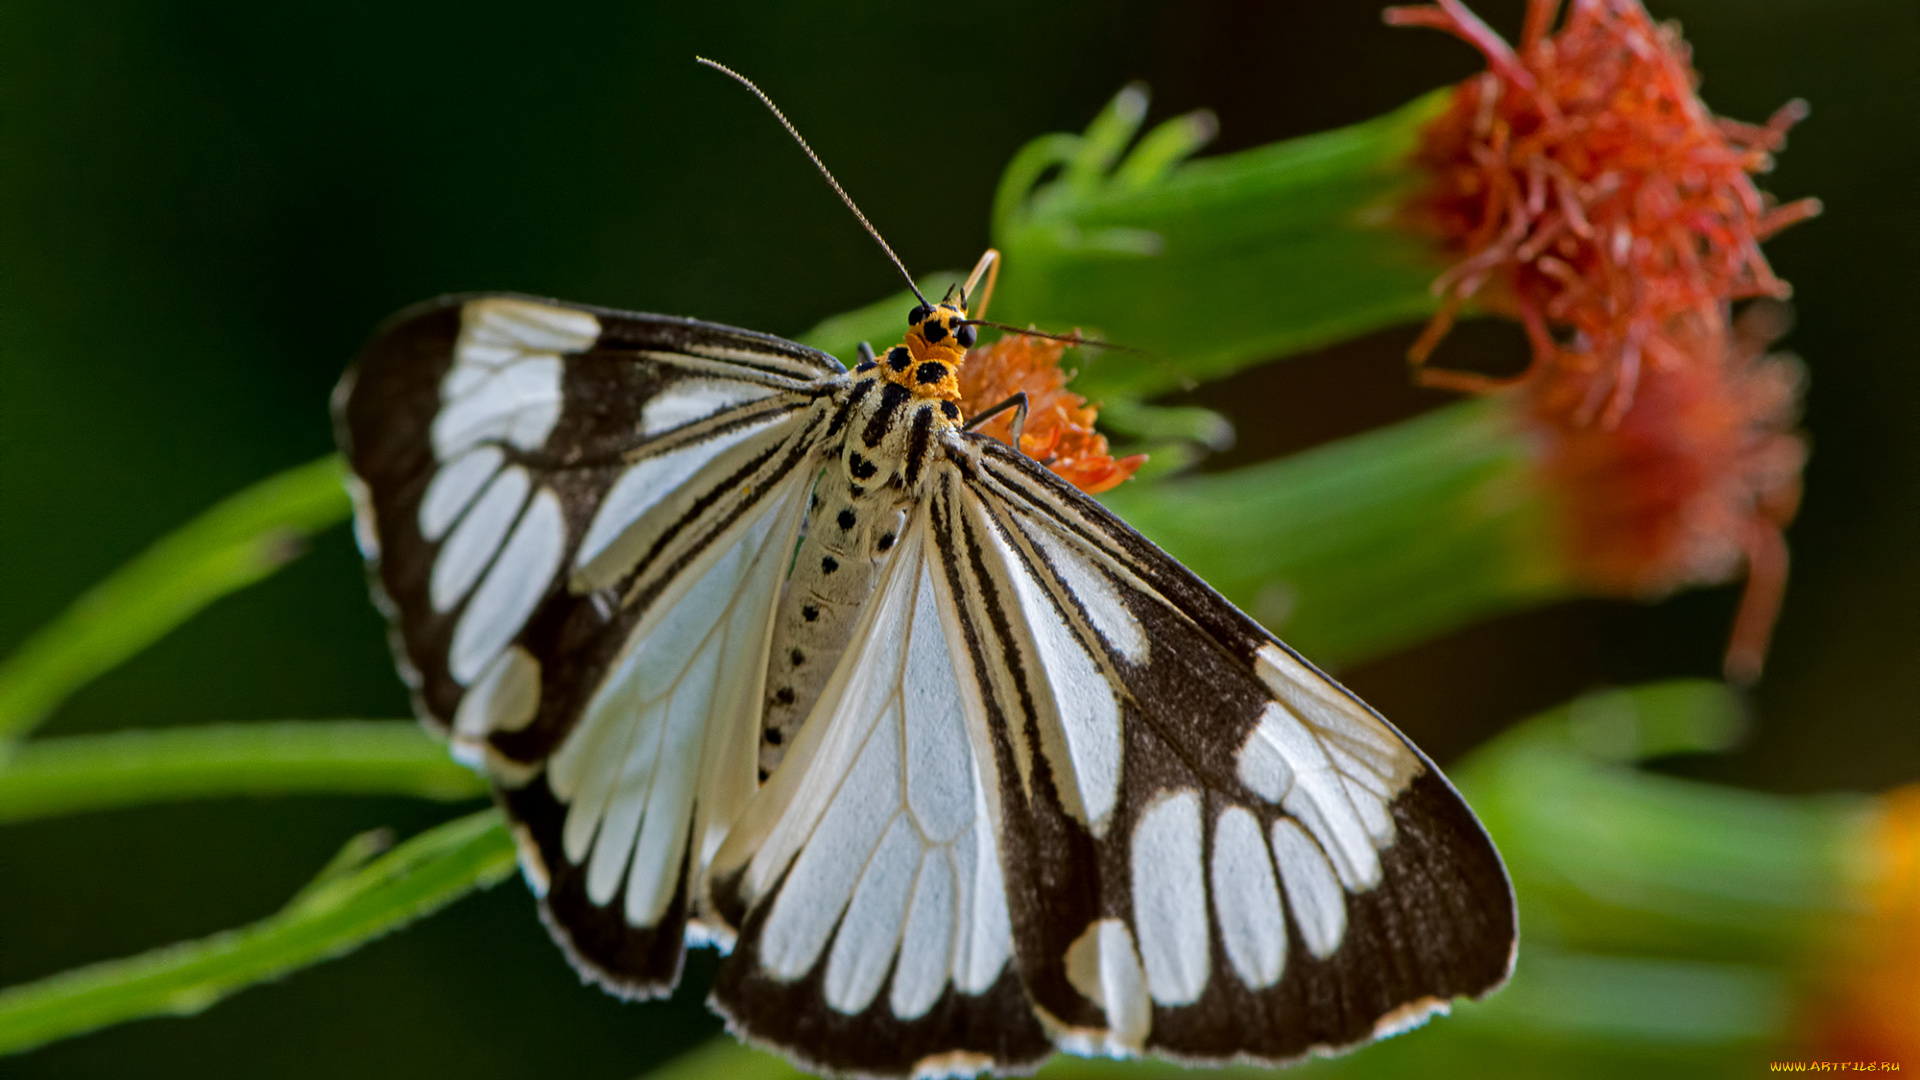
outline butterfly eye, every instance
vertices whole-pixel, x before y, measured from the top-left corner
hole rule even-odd
[[[975,344],[977,337],[976,328],[972,325],[962,325],[954,331],[955,338],[962,347],[970,348]]]
[[[930,313],[930,308],[924,304],[920,304],[911,309],[908,316],[909,326],[917,325],[924,321]]]

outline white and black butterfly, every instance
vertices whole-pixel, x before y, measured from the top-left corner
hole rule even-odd
[[[894,1076],[1024,1069],[1051,1052],[1156,1053],[1190,1061],[1284,1061],[1394,1033],[1507,979],[1517,939],[1512,893],[1497,852],[1442,774],[1385,721],[1083,493],[1006,444],[963,428],[951,382],[975,334],[962,303],[915,306],[904,343],[849,372],[833,357],[785,339],[706,323],[504,295],[452,297],[405,311],[380,332],[335,393],[337,434],[354,472],[359,538],[421,716],[494,781],[549,928],[582,975],[626,997],[660,996],[675,987],[688,941],[725,948],[712,1000],[740,1035],[831,1072]]]

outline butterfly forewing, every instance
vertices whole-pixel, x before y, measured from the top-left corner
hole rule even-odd
[[[663,993],[678,975],[694,875],[754,787],[757,712],[772,614],[818,460],[818,434],[841,369],[830,357],[778,339],[685,320],[631,315],[513,297],[452,298],[402,315],[370,345],[335,397],[339,437],[356,474],[359,534],[424,720],[451,731],[457,752],[495,777],[550,925],[584,972],[627,994]]]

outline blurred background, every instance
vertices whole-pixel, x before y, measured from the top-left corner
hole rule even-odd
[[[985,246],[993,187],[1012,152],[1037,134],[1078,130],[1129,79],[1153,87],[1152,120],[1210,106],[1224,152],[1360,121],[1481,68],[1475,53],[1442,35],[1382,27],[1375,5],[1295,2],[972,4],[913,13],[883,5],[372,3],[279,5],[122,3],[12,6],[5,15],[0,158],[0,654],[153,539],[245,483],[329,452],[328,390],[375,323],[402,305],[446,291],[508,289],[793,333],[898,289],[891,269],[755,102],[690,59],[697,51],[748,72],[779,101],[912,268],[962,267]],[[1716,113],[1759,122],[1793,96],[1814,107],[1763,186],[1785,199],[1817,194],[1826,214],[1767,245],[1776,273],[1795,284],[1796,327],[1783,344],[1809,367],[1807,501],[1791,530],[1794,569],[1767,676],[1750,691],[1750,734],[1737,750],[1664,763],[1667,771],[1773,792],[1877,791],[1920,777],[1920,307],[1916,274],[1920,8],[1902,0],[1665,0],[1652,14],[1682,21]],[[537,922],[527,890],[511,881],[351,956],[236,997],[197,1019],[135,1022],[6,1062],[8,1076],[633,1076],[719,1029],[700,1003],[712,959],[700,953],[674,1002],[631,1007],[579,984]],[[271,912],[355,831],[389,824],[406,834],[448,817],[447,808],[398,799],[212,801],[0,827],[0,986],[218,930]],[[224,720],[407,715],[347,530],[333,530],[285,573],[220,605],[71,700],[44,730],[51,735]],[[1594,687],[1717,672],[1736,590],[1690,592],[1658,605],[1585,600],[1495,620],[1338,673],[1445,765],[1523,717]],[[1406,378],[1411,325],[1215,382],[1179,399],[1230,414],[1241,438],[1210,470],[1289,453],[1448,402]],[[1527,354],[1517,328],[1474,325],[1448,345],[1518,368]],[[1521,4],[1483,0],[1474,9],[1512,39]]]

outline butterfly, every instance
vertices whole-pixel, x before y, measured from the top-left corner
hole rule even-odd
[[[780,337],[708,323],[501,293],[447,297],[404,311],[380,330],[335,391],[335,430],[351,468],[358,539],[419,715],[492,782],[548,928],[583,977],[627,998],[669,994],[691,943],[724,950],[711,1001],[740,1036],[827,1072],[897,1077],[1027,1069],[1052,1052],[1165,1055],[1191,1062],[1286,1061],[1391,1034],[1505,982],[1515,955],[1514,896],[1496,849],[1442,773],[1386,721],[1100,505],[1017,448],[969,428],[954,381],[977,332],[969,287],[912,308],[902,342],[855,365]]]

